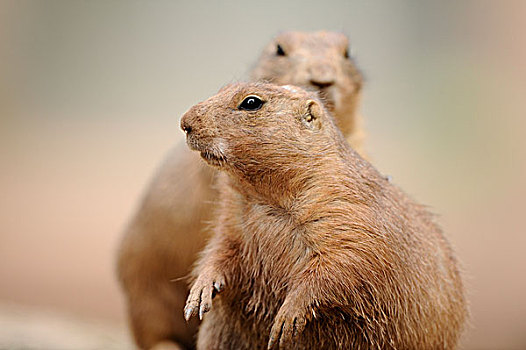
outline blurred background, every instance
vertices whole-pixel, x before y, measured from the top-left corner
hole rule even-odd
[[[440,222],[464,265],[473,319],[462,343],[465,349],[526,349],[526,231],[524,227],[526,187],[526,105],[526,2],[477,0],[450,2],[384,1],[380,2],[320,1],[201,2],[145,1],[0,1],[0,348],[71,349],[133,349],[126,326],[122,295],[115,278],[115,253],[124,226],[155,169],[171,146],[182,139],[178,120],[187,108],[215,93],[223,84],[244,79],[264,46],[280,30],[338,30],[351,36],[352,53],[367,79],[361,108],[369,134],[366,146],[375,165],[420,202],[428,204],[440,217]]]

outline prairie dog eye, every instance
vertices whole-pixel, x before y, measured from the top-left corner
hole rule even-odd
[[[260,109],[264,103],[258,96],[254,95],[249,95],[242,101],[238,108],[238,109],[242,110],[253,111]]]
[[[284,56],[286,55],[285,52],[281,46],[282,45],[277,44],[276,51],[276,55],[279,56]]]

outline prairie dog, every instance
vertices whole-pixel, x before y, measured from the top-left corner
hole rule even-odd
[[[213,185],[215,171],[202,163],[197,155],[181,143],[170,152],[152,180],[127,227],[118,254],[118,276],[126,297],[131,329],[136,342],[141,349],[148,349],[160,343],[192,349],[198,322],[187,324],[181,314],[188,291],[187,281],[181,278],[189,274],[198,252],[202,249],[208,236],[207,225],[211,218],[216,194]],[[267,47],[253,69],[252,78],[301,85],[319,92],[325,99],[328,108],[334,111],[354,147],[360,147],[363,133],[357,122],[357,106],[362,85],[362,78],[352,59],[348,57],[348,40],[343,34],[330,32],[305,33],[301,32],[287,32],[277,36]]]
[[[185,309],[185,317],[198,316],[204,319],[199,330],[198,349],[258,349],[263,348],[326,349],[452,349],[456,347],[466,316],[466,307],[462,283],[453,251],[425,207],[414,202],[350,148],[330,115],[315,96],[299,88],[257,83],[239,83],[222,88],[218,94],[189,109],[180,121],[189,147],[198,152],[208,164],[222,172],[219,181],[220,198],[213,233],[194,271],[194,280]]]
[[[303,87],[307,89],[318,91],[325,107],[330,110],[338,126],[352,147],[364,157],[363,141],[365,137],[365,133],[362,127],[362,116],[356,112],[360,100],[363,81],[362,75],[351,58],[349,41],[347,37],[341,33],[329,32],[322,31],[313,33],[297,32],[286,32],[279,35],[264,50],[257,65],[253,70],[251,76],[253,81],[265,81],[281,85],[289,84]]]

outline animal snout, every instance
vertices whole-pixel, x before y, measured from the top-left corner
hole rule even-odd
[[[180,125],[182,130],[188,135],[189,134],[194,130],[195,119],[194,112],[194,108],[191,108],[190,110],[185,113],[181,119]]]
[[[182,130],[186,133],[184,134],[188,134],[192,131],[192,127],[187,123],[182,120],[181,122],[181,126]]]
[[[310,79],[310,84],[316,87],[321,89],[329,87],[334,84],[334,80],[326,80],[324,81]]]
[[[206,117],[206,111],[200,104],[189,109],[182,117],[180,123],[181,129],[185,132],[186,136],[186,142],[190,149],[195,150],[201,150],[204,144],[206,144],[210,138],[210,133],[207,129],[203,122]]]
[[[309,73],[310,77],[309,82],[312,85],[320,89],[329,87],[335,83],[335,71],[333,67],[329,64],[325,63],[321,63],[311,66],[309,69]]]

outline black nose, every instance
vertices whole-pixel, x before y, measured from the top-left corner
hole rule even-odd
[[[320,81],[322,80],[310,80],[310,84],[320,89],[326,88],[332,86],[334,83],[334,81],[328,80]]]
[[[183,117],[182,121],[181,119],[181,127],[185,134],[189,134],[192,130],[192,128],[188,123],[186,119],[186,118]]]

